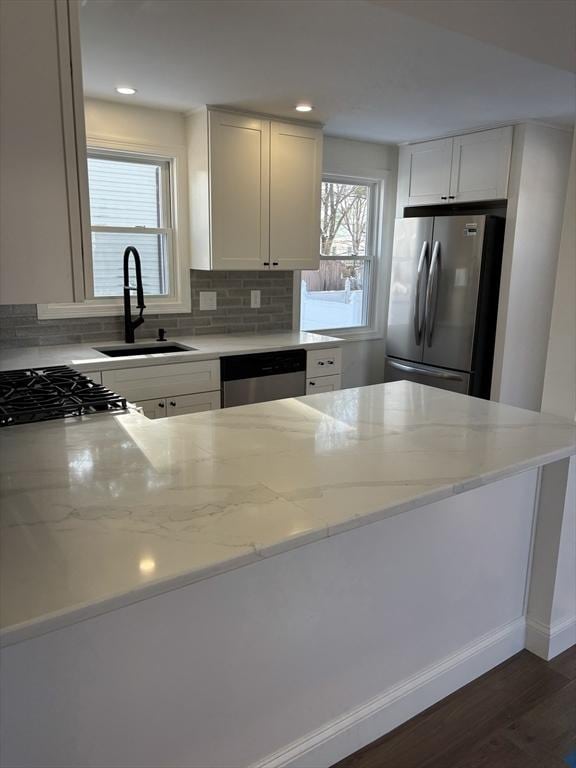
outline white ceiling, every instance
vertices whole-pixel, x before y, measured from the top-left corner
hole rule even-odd
[[[570,12],[556,18],[555,11],[573,5],[572,0],[437,0],[331,0],[82,0],[81,21],[85,90],[92,97],[185,111],[201,104],[219,104],[282,116],[295,116],[293,104],[309,99],[316,107],[310,118],[324,122],[328,134],[378,141],[415,140],[494,124],[532,119],[573,123],[576,97],[576,79],[566,68],[575,39],[570,32]],[[119,97],[113,87],[122,84],[133,85],[139,90],[135,97]],[[501,12],[503,4],[529,7],[525,14]],[[545,45],[533,32],[539,18]],[[469,9],[468,14],[448,12],[458,4]],[[430,20],[433,6],[438,6],[434,24]],[[460,33],[469,26],[475,36]],[[549,19],[545,7],[554,10]]]
[[[576,72],[576,0],[483,0],[479,1],[445,0],[369,0],[374,3],[495,45],[504,49],[568,71]]]

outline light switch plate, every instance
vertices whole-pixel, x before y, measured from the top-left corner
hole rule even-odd
[[[261,294],[260,290],[251,290],[251,308],[260,308],[261,306]]]
[[[206,292],[208,291],[202,291],[199,293],[200,303],[200,310],[217,310],[217,293],[214,291]]]

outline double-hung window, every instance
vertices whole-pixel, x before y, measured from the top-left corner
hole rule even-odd
[[[378,187],[377,183],[347,179],[343,180],[327,177],[322,181],[321,196],[320,270],[316,271],[302,271],[300,291],[300,329],[306,331],[329,330],[366,327],[370,325],[375,267],[376,231],[376,215]]]
[[[140,253],[144,291],[147,299],[168,296],[173,292],[174,280],[173,236],[170,194],[170,162],[165,159],[108,152],[90,151],[88,155],[88,172],[92,252],[91,270],[87,276],[87,291],[90,298],[99,299],[122,296],[123,286],[123,254],[126,246],[134,246]],[[130,259],[130,269],[134,270],[134,261]],[[131,284],[135,277],[131,273]]]

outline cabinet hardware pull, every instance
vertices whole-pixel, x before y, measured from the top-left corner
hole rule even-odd
[[[447,196],[441,196],[441,199],[444,200],[448,199]]]
[[[174,401],[170,401],[170,406],[175,407],[176,407],[176,402]]]
[[[165,407],[165,403],[162,401],[158,403],[158,407],[163,408]]]
[[[456,196],[451,196],[453,195],[449,196],[449,199],[455,199]]]
[[[323,361],[318,361],[318,365],[320,366],[324,366],[325,364],[325,362]]]
[[[316,382],[312,381],[309,382],[310,386],[315,386],[316,384]]]
[[[329,360],[326,362],[330,365],[333,365],[334,363],[334,361],[333,360]]]
[[[278,266],[279,264],[279,262],[272,262],[273,267],[274,266]]]
[[[266,266],[270,266],[270,262],[263,262],[263,265]]]

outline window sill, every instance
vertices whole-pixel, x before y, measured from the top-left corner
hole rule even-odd
[[[38,320],[54,319],[120,316],[124,313],[122,300],[107,302],[85,302],[54,304],[37,304]],[[191,311],[191,297],[187,299],[172,299],[153,301],[146,301],[146,314],[164,314],[185,313]]]
[[[365,327],[361,328],[327,329],[311,330],[307,332],[336,337],[348,341],[384,340],[384,335],[381,330]]]

